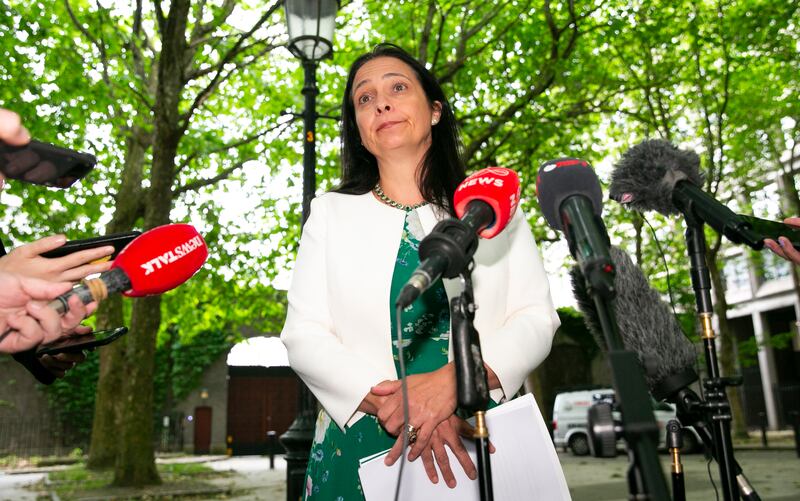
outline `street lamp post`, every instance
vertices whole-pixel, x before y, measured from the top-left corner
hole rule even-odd
[[[310,204],[315,195],[316,179],[315,123],[318,116],[316,112],[316,98],[318,91],[316,84],[316,67],[319,60],[332,56],[332,42],[335,23],[335,16],[339,6],[338,0],[285,0],[285,9],[289,38],[288,48],[292,54],[301,60],[304,71],[304,85],[301,93],[305,96],[305,107],[303,113],[304,129],[303,181],[302,224],[309,218]],[[296,418],[287,431],[279,439],[286,450],[287,474],[287,501],[295,501],[302,498],[304,478],[313,436],[315,421],[316,401],[313,395],[300,380],[298,397]]]

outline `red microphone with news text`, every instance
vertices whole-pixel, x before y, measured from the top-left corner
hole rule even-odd
[[[427,236],[420,242],[419,249],[420,264],[398,296],[395,305],[404,308],[408,306],[433,283],[440,277],[453,278],[459,275],[465,268],[476,251],[478,244],[478,236],[489,239],[500,233],[507,225],[515,213],[519,200],[520,186],[517,174],[509,169],[498,167],[489,167],[476,172],[465,179],[456,190],[454,196],[454,208],[458,219],[450,218],[439,222]]]
[[[208,251],[205,241],[195,228],[188,224],[169,224],[154,228],[140,235],[124,248],[115,259],[110,270],[102,273],[98,278],[86,280],[81,284],[50,302],[49,306],[61,314],[65,313],[69,310],[68,299],[75,294],[84,304],[105,299],[110,294],[120,292],[129,297],[140,297],[164,293],[184,283],[200,269],[207,259]]]
[[[451,336],[453,361],[455,365],[458,407],[475,413],[475,427],[472,437],[475,441],[480,499],[493,499],[491,477],[489,432],[484,418],[489,399],[487,374],[482,356],[479,335],[473,324],[475,308],[469,264],[479,244],[478,236],[489,239],[502,232],[514,215],[519,201],[520,185],[518,177],[514,171],[498,167],[491,167],[479,171],[466,178],[454,192],[454,210],[459,219],[451,218],[440,221],[418,246],[420,264],[399,294],[395,304],[398,309],[407,307],[440,277],[451,278],[461,275],[464,279],[464,289],[459,297],[451,299]],[[398,328],[398,346],[402,346],[400,332]],[[401,376],[405,373],[401,363]],[[409,425],[407,416],[404,425]],[[403,386],[404,394],[408,390]]]

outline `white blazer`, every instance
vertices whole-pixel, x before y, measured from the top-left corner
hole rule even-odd
[[[392,354],[391,317],[395,298],[388,297],[405,216],[404,211],[384,205],[369,192],[362,195],[327,193],[312,200],[310,216],[304,227],[288,297],[288,311],[281,338],[287,349],[290,365],[308,386],[334,421],[343,429],[364,416],[356,410],[371,387],[382,381],[398,379]],[[503,388],[492,391],[491,398],[500,401],[517,393],[527,376],[549,353],[553,336],[560,323],[550,297],[548,280],[528,224],[520,210],[506,229],[491,240],[481,240],[474,258],[473,282],[477,309],[474,324],[479,333],[484,361],[497,375]],[[429,205],[417,210],[426,235],[444,215]],[[459,279],[444,281],[449,298],[457,296],[461,288]]]

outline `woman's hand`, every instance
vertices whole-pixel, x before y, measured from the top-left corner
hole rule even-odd
[[[451,415],[447,420],[441,422],[435,429],[430,441],[420,454],[426,472],[432,483],[436,484],[440,479],[434,461],[438,466],[442,476],[448,488],[454,488],[457,484],[445,446],[446,445],[453,453],[467,477],[474,481],[477,477],[477,470],[460,437],[473,438],[474,428],[465,421],[455,415]],[[402,437],[400,437],[385,459],[385,464],[391,465],[399,458],[402,445]],[[496,452],[494,447],[490,442],[489,447],[490,453]],[[415,460],[417,456],[409,453],[409,461]]]
[[[53,235],[35,241],[16,248],[0,259],[0,271],[15,272],[28,276],[56,282],[67,281],[76,282],[92,274],[107,271],[111,266],[111,262],[92,263],[95,261],[111,255],[114,251],[114,246],[107,246],[75,252],[62,257],[54,258],[44,258],[41,254],[59,247],[66,243],[65,235]]]
[[[780,237],[778,242],[771,239],[765,239],[764,244],[774,253],[785,259],[793,262],[798,265],[800,265],[800,251],[796,250],[787,237]],[[785,224],[800,228],[800,217],[794,217],[783,220]]]
[[[427,445],[437,425],[452,415],[456,407],[456,392],[455,369],[453,363],[448,363],[436,371],[408,376],[409,422],[417,431],[417,438],[412,448],[412,456],[416,458]],[[402,434],[404,424],[401,385],[399,380],[381,382],[371,389],[371,394],[378,397],[387,397],[378,410],[377,415],[379,421],[389,434],[396,436]]]
[[[388,398],[384,396],[379,396],[369,392],[363,399],[357,410],[372,415],[377,415],[378,411]],[[392,382],[388,380],[384,380],[376,386],[380,386]]]

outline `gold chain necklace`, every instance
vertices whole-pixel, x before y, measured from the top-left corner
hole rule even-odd
[[[407,212],[424,206],[428,204],[427,200],[413,205],[406,205],[395,201],[388,197],[383,191],[378,182],[373,189],[373,191],[378,198],[385,204],[395,208],[403,210]]]

